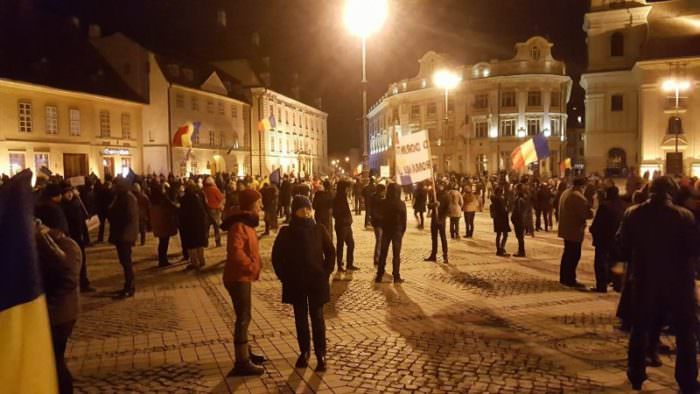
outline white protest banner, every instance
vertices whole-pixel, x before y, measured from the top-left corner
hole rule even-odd
[[[83,176],[75,176],[68,179],[69,184],[74,187],[83,186],[85,185],[85,177]]]
[[[390,167],[387,165],[382,165],[380,168],[380,177],[383,178],[389,178],[390,176]]]
[[[420,182],[432,178],[432,165],[430,153],[430,144],[427,131],[423,130],[421,131],[406,135],[400,137],[395,147],[396,161],[396,167],[395,165],[397,183],[404,185]]]

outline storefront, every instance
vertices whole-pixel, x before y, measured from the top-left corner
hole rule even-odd
[[[120,175],[125,176],[129,173],[129,169],[132,169],[138,173],[134,157],[137,153],[134,149],[124,148],[104,148],[100,150],[101,164],[100,168],[102,177]]]

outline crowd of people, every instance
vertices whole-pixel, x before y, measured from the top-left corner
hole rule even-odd
[[[227,247],[223,281],[235,308],[235,365],[229,375],[262,375],[265,357],[254,353],[248,343],[248,327],[251,320],[251,285],[260,277],[261,263],[258,239],[276,233],[271,255],[274,272],[282,283],[282,302],[293,305],[300,354],[296,367],[307,368],[312,336],[318,371],[326,370],[326,353],[323,305],[330,300],[329,278],[335,270],[340,273],[361,269],[354,255],[353,217],[363,215],[364,226],[375,234],[373,261],[376,283],[383,283],[390,245],[392,247],[392,282],[401,284],[401,244],[407,228],[407,203],[411,203],[418,230],[424,230],[426,212],[430,222],[431,249],[424,261],[437,263],[439,237],[443,264],[449,264],[447,229],[452,243],[475,235],[475,214],[486,210],[492,219],[497,256],[507,258],[507,236],[514,230],[517,241],[517,258],[526,258],[526,236],[555,230],[564,243],[560,269],[560,284],[576,289],[585,287],[575,277],[588,220],[595,250],[595,292],[607,292],[610,287],[622,293],[618,310],[622,329],[630,331],[628,379],[638,388],[646,378],[645,367],[661,365],[658,356],[661,330],[670,324],[678,340],[677,379],[682,390],[696,387],[697,369],[694,353],[697,341],[694,284],[699,250],[700,184],[696,179],[640,175],[631,173],[621,194],[614,181],[596,176],[553,178],[502,173],[491,177],[473,177],[451,174],[404,187],[388,180],[350,178],[300,179],[286,174],[276,183],[257,177],[237,178],[228,174],[182,177],[156,175],[107,178],[87,177],[77,185],[57,177],[37,181],[36,194],[37,244],[42,265],[62,265],[68,268],[43,270],[50,305],[65,312],[51,317],[57,367],[62,394],[71,392],[72,382],[62,354],[79,311],[77,292],[96,292],[90,281],[85,249],[107,239],[114,247],[124,275],[124,285],[117,298],[134,297],[137,281],[133,270],[132,249],[137,243],[144,245],[149,231],[158,239],[154,261],[159,268],[172,266],[169,254],[171,238],[180,235],[180,254],[188,270],[199,271],[207,265],[204,252],[213,236],[213,247]],[[262,217],[265,230],[257,232]]]

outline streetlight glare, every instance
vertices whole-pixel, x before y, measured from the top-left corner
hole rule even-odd
[[[690,81],[686,80],[666,79],[668,80],[663,81],[662,86],[663,90],[668,92],[678,90],[684,91],[690,89]]]
[[[447,70],[441,70],[436,72],[433,76],[433,81],[435,85],[441,88],[446,89],[453,89],[461,82],[462,78],[455,73]]]
[[[346,0],[344,14],[344,20],[346,25],[352,34],[365,38],[378,30],[384,22],[388,13],[388,0]]]

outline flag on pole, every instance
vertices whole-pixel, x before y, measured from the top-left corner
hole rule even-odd
[[[540,134],[535,136],[519,146],[515,148],[511,155],[513,169],[520,170],[524,169],[528,165],[530,164],[546,158],[550,155],[548,144],[546,138]]]
[[[0,245],[3,255],[0,259],[0,349],[0,380],[3,392],[15,393],[28,392],[54,393],[58,392],[55,366],[46,301],[41,287],[36,245],[34,237],[33,210],[33,200],[31,186],[32,172],[25,169],[0,188]]]
[[[430,144],[427,131],[423,130],[421,131],[400,137],[395,146],[395,154],[396,158],[395,162],[396,180],[398,184],[405,185],[412,184],[433,178],[432,167],[432,162],[430,154]]]
[[[192,148],[192,143],[195,137],[199,132],[201,122],[197,121],[198,122],[188,122],[180,126],[176,132],[173,138],[173,146],[180,147]]]
[[[274,129],[276,126],[276,121],[274,115],[270,115],[268,118],[264,118],[259,121],[258,124],[258,130],[262,132]]]

